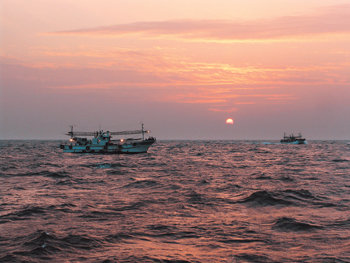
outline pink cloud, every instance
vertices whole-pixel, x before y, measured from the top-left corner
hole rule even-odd
[[[323,9],[316,13],[311,15],[288,16],[270,19],[259,20],[243,22],[241,21],[217,20],[181,20],[159,21],[137,22],[133,23],[82,29],[54,32],[49,34],[64,35],[110,35],[119,36],[133,34],[141,34],[149,37],[170,36],[174,36],[178,38],[189,39],[226,40],[272,39],[285,38],[289,38],[297,36],[303,36],[338,33],[350,33],[350,5],[342,5],[340,6],[335,6]]]

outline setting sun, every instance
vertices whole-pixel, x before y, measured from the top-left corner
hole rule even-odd
[[[234,125],[232,124],[234,124],[234,120],[232,118],[228,118],[227,120],[226,118],[226,124]]]

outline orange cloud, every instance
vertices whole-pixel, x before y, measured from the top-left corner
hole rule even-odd
[[[172,36],[183,39],[212,40],[253,40],[291,38],[301,36],[306,36],[323,34],[346,33],[350,33],[350,5],[343,5],[339,6],[335,6],[320,10],[316,13],[312,15],[288,16],[276,18],[244,22],[240,21],[216,20],[178,20],[137,22],[133,23],[82,29],[54,32],[49,34],[64,35],[108,35],[119,36],[135,34],[140,34],[149,37],[167,37]]]
[[[195,104],[201,105],[214,112],[231,112],[244,107],[255,107],[251,105],[282,104],[288,104],[294,102],[301,96],[299,91],[322,85],[345,84],[349,83],[348,62],[342,61],[310,64],[312,63],[288,64],[281,66],[270,64],[247,63],[231,60],[219,60],[207,58],[198,60],[191,56],[183,57],[181,52],[169,52],[169,50],[160,50],[152,48],[126,49],[122,48],[96,49],[92,47],[73,50],[69,48],[51,48],[44,49],[40,47],[35,52],[41,55],[45,64],[32,62],[28,64],[17,62],[12,64],[22,64],[21,68],[15,68],[7,66],[6,76],[40,83],[47,92],[80,94],[98,91],[121,100],[135,99],[135,93],[141,100],[170,103]],[[1,59],[5,65],[9,63],[8,59]],[[342,48],[343,52],[348,50]]]

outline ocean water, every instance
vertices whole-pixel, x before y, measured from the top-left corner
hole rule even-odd
[[[350,141],[312,141],[305,145],[286,145],[247,141],[160,141],[150,148],[148,154],[126,155],[63,154],[58,147],[60,141],[0,141],[0,262],[350,262]]]

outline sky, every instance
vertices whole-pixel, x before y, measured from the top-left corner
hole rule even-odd
[[[100,129],[116,131],[140,128],[141,122],[158,139],[227,139],[231,140],[254,139],[279,140],[285,133],[300,132],[308,139],[350,139],[350,2],[346,0],[199,0],[1,0],[0,5],[0,139],[63,139],[71,124],[80,131],[94,131]],[[226,123],[227,118],[233,118],[234,124]]]

